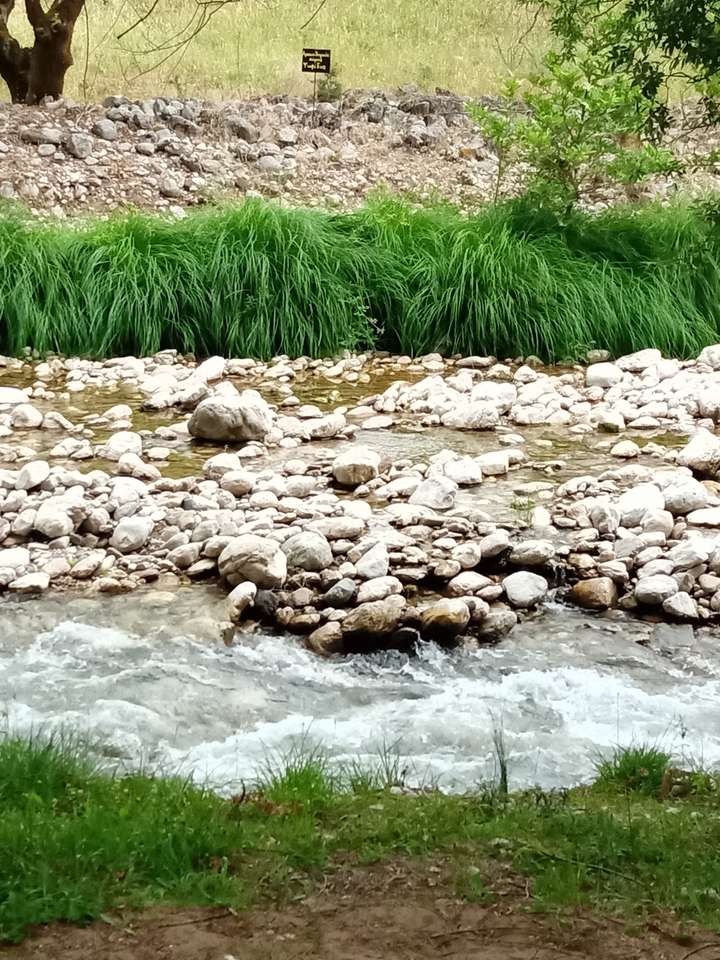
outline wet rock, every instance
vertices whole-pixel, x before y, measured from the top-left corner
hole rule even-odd
[[[444,476],[429,477],[421,483],[409,499],[410,504],[429,508],[435,510],[447,510],[453,507],[458,487],[455,482]]]
[[[470,611],[467,604],[461,599],[442,599],[425,609],[422,614],[422,629],[425,636],[438,642],[445,643],[454,639],[464,632],[470,621]]]
[[[109,541],[110,546],[124,554],[137,552],[147,543],[154,527],[154,522],[150,517],[131,516],[121,518]]]
[[[533,607],[543,599],[548,591],[548,583],[542,576],[525,571],[519,571],[503,579],[502,584],[509,602],[514,607],[523,609]]]
[[[619,433],[625,429],[625,422],[623,417],[617,410],[609,409],[601,409],[595,412],[595,423],[600,431],[608,433]]]
[[[226,600],[227,611],[229,620],[234,623],[240,622],[246,609],[253,604],[257,595],[258,589],[256,584],[248,581],[240,583],[231,591]]]
[[[351,640],[368,639],[377,639],[392,633],[396,629],[405,610],[406,604],[405,598],[396,594],[383,600],[363,604],[350,611],[342,622],[342,632],[344,637]]]
[[[322,625],[316,629],[306,638],[305,642],[306,648],[312,652],[321,656],[329,656],[342,653],[344,649],[343,632],[340,622],[332,621]]]
[[[672,576],[657,574],[641,578],[637,583],[634,590],[634,596],[637,602],[645,605],[658,606],[679,591],[678,583]]]
[[[614,580],[609,577],[599,577],[580,581],[571,589],[570,598],[572,602],[585,609],[598,610],[610,609],[616,605],[618,598],[618,591]]]
[[[490,609],[489,613],[484,617],[477,628],[477,634],[480,639],[493,642],[501,639],[512,631],[518,621],[517,614],[504,604],[494,604]]]
[[[332,466],[332,474],[336,482],[344,486],[355,487],[368,482],[379,475],[380,458],[378,453],[364,447],[352,447],[341,452],[334,460]]]
[[[231,540],[218,559],[219,575],[235,586],[243,581],[248,581],[263,589],[272,589],[283,586],[287,573],[287,558],[276,542],[254,534],[245,534]]]
[[[698,618],[698,607],[696,602],[687,592],[679,591],[663,601],[662,606],[663,610],[668,614],[679,619],[693,620]]]
[[[194,411],[188,424],[188,432],[195,438],[223,443],[230,442],[239,443],[255,440],[263,440],[272,428],[274,419],[272,410],[256,390],[245,390],[241,393],[210,397],[202,401]]]
[[[318,533],[304,531],[292,536],[282,543],[281,547],[287,558],[288,570],[302,570],[310,572],[320,572],[331,566],[333,558],[331,547],[326,537]]]

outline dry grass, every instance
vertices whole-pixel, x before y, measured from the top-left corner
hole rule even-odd
[[[119,42],[117,36],[152,6],[151,0],[87,0],[87,23],[81,18],[76,29],[75,66],[68,75],[66,91],[73,98],[95,100],[116,92],[135,97],[163,94],[225,98],[262,93],[308,93],[312,81],[300,72],[300,53],[303,46],[331,46],[343,87],[394,86],[411,82],[430,89],[438,86],[469,94],[492,92],[509,73],[525,73],[543,46],[546,34],[540,25],[531,29],[534,14],[518,0],[493,0],[488,4],[457,0],[329,0],[305,32],[300,29],[317,8],[320,0],[242,0],[224,7],[193,42],[158,66],[166,53],[154,49],[182,29],[196,11],[196,0],[160,0],[151,18]],[[14,13],[15,31],[21,33],[22,12]],[[87,75],[84,82],[88,30],[90,39]]]

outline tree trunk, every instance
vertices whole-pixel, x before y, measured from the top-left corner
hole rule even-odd
[[[55,99],[62,95],[66,71],[73,65],[72,42],[75,24],[83,9],[85,0],[55,0],[46,12],[40,0],[25,0],[26,14],[35,34],[33,48],[22,48],[10,34],[8,28],[8,20],[16,0],[0,0],[0,75],[8,86],[12,101],[38,105],[46,96]]]

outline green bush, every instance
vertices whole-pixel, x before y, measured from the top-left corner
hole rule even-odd
[[[594,787],[604,790],[640,793],[647,796],[658,796],[662,785],[663,778],[671,762],[670,755],[652,745],[639,745],[615,749],[611,755],[598,761],[596,765],[597,777]]]

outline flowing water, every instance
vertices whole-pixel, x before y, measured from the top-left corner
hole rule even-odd
[[[448,790],[468,789],[494,776],[493,729],[503,727],[512,787],[571,785],[589,777],[598,753],[634,741],[660,743],[685,760],[720,766],[720,652],[710,632],[576,613],[556,606],[521,625],[499,647],[448,653],[430,645],[413,658],[395,653],[327,662],[306,652],[296,639],[258,632],[227,648],[216,637],[223,601],[218,591],[198,586],[169,595],[149,589],[128,599],[48,597],[32,602],[4,602],[0,607],[4,628],[0,644],[0,709],[10,730],[79,730],[100,742],[106,755],[129,765],[182,773],[224,791],[233,791],[294,750],[319,746],[334,766],[377,766],[382,756],[396,757],[408,783],[435,783]]]

